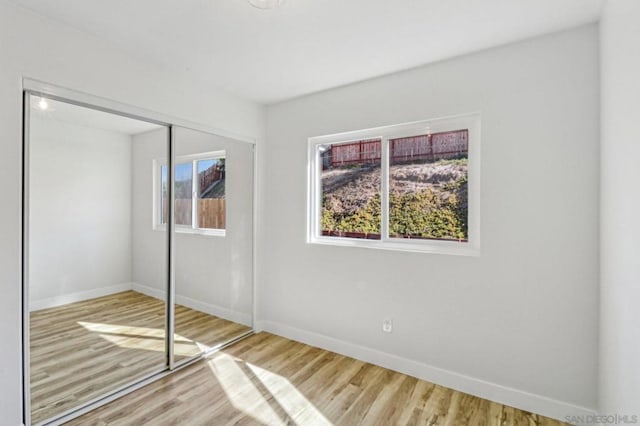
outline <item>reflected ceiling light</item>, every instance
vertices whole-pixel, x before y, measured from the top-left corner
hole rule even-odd
[[[257,8],[262,9],[272,9],[277,7],[284,1],[282,0],[248,0],[251,5]]]
[[[41,98],[39,102],[38,103],[38,108],[43,111],[48,109],[49,107],[49,105],[45,98]]]

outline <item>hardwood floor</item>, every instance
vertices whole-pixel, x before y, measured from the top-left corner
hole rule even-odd
[[[91,400],[147,374],[163,370],[166,364],[165,345],[165,309],[163,301],[132,291],[112,295],[30,313],[30,353],[32,422],[36,423],[73,408],[77,405]],[[227,341],[249,330],[246,326],[234,323],[177,305],[176,310],[175,354],[178,359],[198,354],[204,346],[213,346]]]
[[[94,411],[72,421],[70,425],[232,425],[260,424],[273,425],[291,424],[304,425],[406,425],[560,425],[564,423],[468,395],[360,361],[266,333],[261,333],[243,340],[228,348]]]

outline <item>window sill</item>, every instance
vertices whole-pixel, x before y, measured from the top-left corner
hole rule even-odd
[[[178,234],[184,234],[197,235],[211,237],[226,237],[226,229],[215,229],[189,228],[177,227],[176,225],[175,232]],[[158,225],[153,228],[156,231],[161,231],[166,232],[168,226],[164,225]]]
[[[435,254],[448,255],[471,256],[476,257],[480,256],[480,252],[479,248],[468,243],[461,243],[453,241],[413,240],[377,240],[342,237],[323,237],[311,237],[307,240],[309,244],[364,248],[406,252],[414,252]]]

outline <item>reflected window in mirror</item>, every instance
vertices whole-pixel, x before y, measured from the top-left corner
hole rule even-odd
[[[176,157],[175,174],[175,214],[176,232],[197,233],[212,235],[224,235],[226,227],[226,196],[225,192],[226,168],[225,151],[217,151],[186,156]],[[159,165],[160,172],[157,180],[158,188],[155,192],[156,200],[155,204],[158,208],[156,229],[165,229],[168,219],[169,202],[168,193],[168,176],[166,163],[161,161]]]

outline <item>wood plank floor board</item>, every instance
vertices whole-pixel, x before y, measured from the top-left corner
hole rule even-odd
[[[376,366],[266,333],[258,333],[175,373],[72,421],[71,425],[259,425],[466,425],[544,425],[557,426],[563,423],[465,394]]]
[[[368,415],[375,419],[383,419],[391,424],[398,424],[401,417],[404,411],[404,408],[408,403],[419,380],[409,376],[405,376],[401,382],[399,387],[393,390],[389,397],[392,400],[383,404],[379,404],[380,407],[378,412],[371,410]]]
[[[354,401],[352,406],[347,409],[341,417],[337,419],[338,423],[343,424],[356,424],[365,418],[377,396],[388,382],[390,377],[384,369],[377,367],[372,369],[371,373],[364,379],[360,394]]]
[[[381,425],[385,422],[394,423],[393,415],[398,409],[403,410],[405,401],[399,401],[402,397],[400,390],[405,379],[413,379],[407,376],[392,374],[387,374],[387,378],[385,379],[385,383],[378,392],[375,399],[370,405],[362,422],[368,424],[377,425]],[[401,408],[396,405],[402,403]]]
[[[491,400],[488,404],[487,412],[484,417],[486,418],[486,425],[491,425],[502,426],[502,415],[503,407],[502,405],[492,401]]]
[[[413,425],[420,424],[424,424],[424,419],[421,423],[420,421],[424,412],[424,407],[431,394],[435,388],[434,384],[420,380],[418,380],[409,399],[408,406],[412,407],[412,409],[407,409],[403,410],[398,420],[398,424]]]

